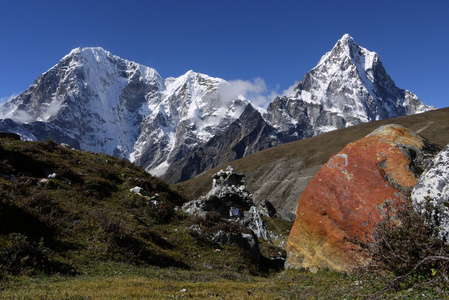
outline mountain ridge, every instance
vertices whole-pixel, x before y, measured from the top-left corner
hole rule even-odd
[[[180,77],[163,79],[156,70],[116,56],[100,47],[76,48],[43,74],[23,93],[0,106],[0,130],[20,133],[25,140],[40,140],[50,138],[78,149],[107,153],[127,159],[143,167],[153,175],[161,176],[174,182],[189,178],[215,166],[224,160],[206,158],[194,168],[189,167],[189,161],[207,148],[214,148],[213,140],[224,145],[219,151],[221,157],[232,160],[269,147],[323,133],[332,130],[370,121],[425,111],[433,108],[424,104],[413,94],[396,86],[383,67],[377,54],[359,46],[347,33],[320,60],[317,66],[307,73],[297,85],[290,96],[276,97],[265,110],[257,108],[248,115],[242,115],[252,103],[250,99],[228,92],[232,88],[229,82],[190,70]],[[235,130],[243,125],[250,129],[239,135]],[[240,149],[234,148],[240,140]],[[223,141],[233,141],[225,145]],[[250,120],[243,120],[250,115]]]
[[[365,136],[382,125],[391,124],[398,124],[410,129],[431,141],[443,147],[449,143],[449,107],[418,114],[364,123],[315,136],[279,145],[212,168],[191,179],[176,184],[191,198],[197,198],[206,193],[212,182],[212,174],[231,165],[236,172],[244,174],[247,184],[247,188],[253,195],[254,202],[258,203],[265,199],[271,202],[279,213],[285,212],[296,214],[298,200],[305,188],[322,166],[328,161],[331,156],[339,152],[348,144]]]

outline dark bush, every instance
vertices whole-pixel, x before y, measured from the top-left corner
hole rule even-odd
[[[113,181],[114,183],[121,184],[123,181],[116,173],[112,167],[113,166],[104,165],[100,165],[94,170],[99,173],[98,174],[98,175],[103,178],[110,181]]]
[[[56,169],[53,171],[57,174],[57,178],[59,178],[65,180],[70,184],[75,183],[79,183],[83,182],[83,180],[80,174],[75,171],[72,166],[65,165],[61,165]]]
[[[38,242],[28,240],[27,237],[19,233],[12,233],[7,236],[2,238],[0,250],[0,269],[3,274],[9,274],[16,275],[20,274],[29,275],[35,275],[43,272],[49,274],[56,273],[73,274],[75,273],[74,269],[70,266],[53,260],[49,257],[52,251],[44,245],[43,238]]]
[[[388,271],[398,278],[395,282],[408,280],[409,283],[416,283],[441,282],[447,279],[449,267],[449,259],[447,256],[449,252],[449,247],[436,237],[438,233],[438,228],[431,228],[428,226],[431,217],[431,213],[423,215],[415,211],[410,200],[397,205],[387,205],[387,216],[376,226],[371,242],[364,242],[359,243],[362,249],[371,260],[369,264],[364,270],[371,273],[376,272]],[[426,210],[430,212],[433,208],[427,203]]]
[[[170,200],[168,193],[162,192],[157,199],[158,200],[149,201],[148,205],[145,208],[145,213],[157,223],[163,224],[164,223],[169,223],[175,215],[175,206]]]
[[[85,183],[83,187],[83,193],[88,197],[97,198],[95,199],[101,200],[105,198],[109,197],[115,192],[118,190],[117,185],[114,184],[107,180],[101,179],[103,178],[98,178],[97,180],[93,180]]]

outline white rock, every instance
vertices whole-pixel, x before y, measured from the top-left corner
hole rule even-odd
[[[419,179],[417,184],[413,190],[411,197],[415,210],[425,213],[424,206],[428,200],[434,208],[432,215],[432,224],[428,224],[433,228],[439,227],[440,231],[438,237],[449,243],[449,144],[438,154],[426,169]]]

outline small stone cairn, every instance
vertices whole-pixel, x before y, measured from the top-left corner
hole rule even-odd
[[[212,176],[213,179],[212,188],[207,195],[195,200],[185,203],[181,209],[191,215],[195,215],[199,217],[205,217],[210,212],[214,211],[219,213],[224,218],[234,221],[246,226],[253,231],[256,236],[262,238],[267,241],[270,241],[266,224],[263,220],[260,212],[253,202],[252,194],[246,190],[244,175],[236,173],[230,165],[226,170],[221,170]]]

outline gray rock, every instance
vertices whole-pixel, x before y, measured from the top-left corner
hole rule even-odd
[[[203,266],[205,267],[203,268],[210,269],[208,270],[213,269],[212,265],[209,264],[205,262]]]
[[[412,191],[411,197],[415,210],[416,210],[424,214],[430,213],[426,210],[426,204],[430,204],[433,208],[431,219],[429,226],[435,229],[439,229],[438,237],[442,239],[444,242],[449,244],[449,145],[447,145],[431,162],[419,179],[417,184]]]
[[[296,215],[288,211],[284,210],[281,211],[276,214],[279,218],[280,218],[288,222],[293,223],[294,223],[296,216]]]
[[[221,245],[228,244],[235,245],[243,249],[249,253],[254,261],[260,261],[260,251],[258,241],[255,235],[242,233],[234,234],[228,231],[220,230],[209,237],[209,241],[213,243]]]
[[[230,165],[226,170],[221,170],[212,176],[213,180],[211,191],[205,197],[185,203],[182,207],[183,211],[191,215],[195,215],[198,217],[205,217],[208,212],[218,212],[224,218],[238,222],[252,230],[255,235],[264,239],[270,241],[266,225],[262,218],[260,213],[253,202],[252,198],[252,194],[247,191],[245,185],[244,175],[236,173]]]
[[[272,217],[273,216],[276,214],[276,210],[274,206],[271,203],[271,202],[265,199],[263,199],[258,205],[257,207],[261,215],[268,217]]]

